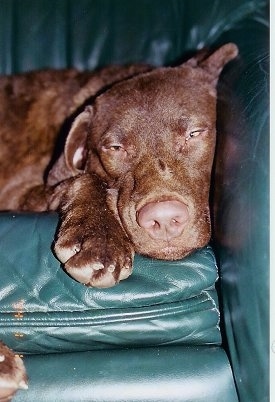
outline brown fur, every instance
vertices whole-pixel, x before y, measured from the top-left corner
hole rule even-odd
[[[31,210],[35,211],[56,210],[60,211],[60,224],[55,243],[55,253],[71,276],[89,286],[110,287],[131,274],[134,251],[156,258],[167,259],[179,259],[207,243],[210,237],[210,223],[208,202],[211,171],[215,146],[216,104],[216,84],[223,66],[237,55],[236,45],[227,44],[208,57],[193,58],[179,67],[151,69],[145,66],[134,66],[127,68],[109,68],[97,73],[81,73],[74,71],[48,71],[0,78],[0,93],[2,108],[0,119],[0,132],[1,142],[0,155],[1,179],[0,209]],[[170,223],[165,228],[167,236],[160,231],[152,235],[153,228],[146,229],[148,217],[152,211],[165,215],[167,210],[177,213],[179,208],[181,221],[173,220],[173,225],[179,225],[177,235],[170,236]],[[57,137],[66,126],[66,119],[75,114],[77,116],[72,125],[63,150],[54,164],[52,158]]]
[[[147,66],[142,66],[118,67],[108,67],[98,72],[79,72],[75,70],[60,70],[36,71],[19,75],[0,77],[0,102],[1,106],[0,115],[0,139],[1,143],[0,158],[0,186],[1,190],[0,197],[0,209],[18,210],[24,208],[24,201],[20,202],[20,197],[25,194],[27,190],[37,185],[42,185],[45,170],[51,159],[57,137],[63,124],[69,116],[73,115],[82,104],[88,99],[115,82],[149,69]],[[42,209],[37,205],[36,209]]]
[[[19,356],[15,354],[0,341],[0,401],[6,402],[12,399],[13,395],[15,394],[18,389],[27,389],[27,377],[25,368],[22,360]]]

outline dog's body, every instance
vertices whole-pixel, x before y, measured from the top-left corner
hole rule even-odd
[[[215,146],[216,104],[216,84],[223,66],[237,55],[237,49],[232,43],[224,46],[207,58],[193,58],[179,67],[151,69],[147,66],[134,66],[126,68],[110,67],[96,73],[81,73],[74,71],[50,71],[31,73],[0,79],[1,112],[0,117],[0,160],[1,178],[0,210],[31,210],[36,211],[59,210],[61,220],[55,244],[55,253],[71,276],[89,286],[108,287],[130,276],[134,251],[157,258],[166,259],[179,259],[207,243],[210,237],[210,223],[208,202],[210,178]],[[61,131],[65,130],[74,115],[74,120],[62,152],[58,154],[56,142]]]
[[[148,67],[142,65],[127,67],[108,67],[96,72],[79,72],[75,70],[53,70],[37,71],[11,76],[0,77],[0,146],[0,210],[16,210],[27,209],[25,198],[27,193],[33,187],[45,184],[45,172],[53,156],[57,139],[67,120],[69,124],[80,107],[89,99],[105,88],[116,82],[148,70]],[[47,209],[40,199],[33,208],[37,210]]]
[[[215,146],[216,104],[216,85],[220,72],[225,64],[237,55],[236,45],[227,44],[207,58],[194,58],[176,68],[152,68],[142,65],[127,67],[109,67],[94,73],[70,70],[34,72],[0,78],[0,210],[59,211],[61,216],[55,244],[55,253],[71,276],[89,286],[110,287],[131,274],[134,251],[157,258],[168,259],[182,258],[208,242],[210,237],[210,222],[208,202],[211,171]],[[26,388],[26,372],[21,360],[0,342],[0,397],[9,400],[18,388]],[[64,145],[61,140],[71,124],[71,128]]]

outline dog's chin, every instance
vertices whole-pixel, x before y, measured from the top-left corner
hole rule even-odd
[[[162,260],[170,260],[170,261],[183,259],[197,250],[202,248],[208,244],[210,239],[210,235],[201,236],[197,241],[190,242],[187,245],[186,242],[179,242],[181,241],[167,243],[168,242],[152,242],[148,239],[150,241],[144,242],[133,242],[134,246],[136,252],[151,258]]]
[[[170,260],[170,261],[183,259],[183,258],[187,256],[197,249],[196,247],[182,250],[175,246],[169,245],[166,246],[157,248],[153,248],[145,250],[144,248],[138,248],[137,246],[136,251],[140,254],[145,255],[145,256],[161,260]]]
[[[194,225],[186,229],[182,236],[177,237],[169,241],[157,239],[154,239],[133,221],[124,219],[121,223],[124,230],[127,236],[133,245],[136,253],[149,257],[161,260],[180,260],[186,257],[195,251],[207,245],[210,239],[211,230],[209,223],[204,220],[202,221],[200,226]]]

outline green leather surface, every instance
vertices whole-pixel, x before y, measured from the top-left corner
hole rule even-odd
[[[137,61],[148,62],[158,65],[178,62],[187,52],[207,45],[211,46],[229,41],[235,41],[240,49],[239,61],[228,66],[222,77],[230,85],[234,82],[234,96],[230,99],[239,99],[230,104],[228,114],[232,116],[228,130],[222,134],[231,138],[230,131],[236,134],[241,157],[236,164],[225,166],[221,208],[218,223],[226,241],[217,245],[216,249],[219,260],[222,288],[222,311],[224,320],[225,344],[230,357],[240,402],[268,402],[268,259],[268,131],[267,127],[268,97],[267,63],[268,41],[268,0],[130,0],[54,0],[47,2],[32,0],[0,0],[0,72],[9,73],[44,67],[67,67],[90,68],[115,62],[120,63]],[[48,357],[30,356],[29,368],[35,376],[42,361],[47,366]],[[60,366],[56,391],[70,380]],[[16,254],[17,238],[8,257],[18,265],[24,256]],[[33,386],[38,393],[44,379],[36,375]],[[220,387],[220,379],[214,370],[212,379],[216,379],[214,387]],[[18,283],[30,280],[28,275],[22,278],[11,278]],[[16,288],[11,280],[9,294]],[[147,384],[151,381],[147,372]],[[165,389],[165,380],[160,388]],[[198,381],[194,389],[200,386]],[[244,238],[243,242],[235,241]]]
[[[217,157],[223,159],[223,178],[220,189],[219,208],[220,212],[218,224],[221,228],[223,240],[216,249],[220,269],[224,327],[227,335],[226,340],[241,401],[269,402],[269,232],[269,75],[268,10],[259,6],[257,13],[242,21],[228,34],[223,35],[222,39],[237,40],[240,50],[240,58],[235,71],[232,70],[225,75],[227,82],[234,90],[228,106],[225,130],[220,134],[227,137],[227,147],[224,152],[218,153]]]
[[[92,352],[25,356],[25,362],[30,378],[29,391],[19,391],[13,402],[63,402],[87,401],[122,402],[126,401],[135,402],[237,402],[238,400],[228,361],[223,349],[214,347],[164,347],[160,348],[149,348]]]
[[[182,261],[156,261],[136,255],[134,266],[134,272],[129,279],[110,289],[92,289],[73,281],[61,268],[51,251],[51,247],[58,219],[57,214],[0,214],[1,293],[0,338],[16,351],[27,353],[43,353],[100,349],[114,346],[174,344],[220,344],[220,340],[218,303],[215,288],[215,282],[217,278],[217,268],[214,255],[210,247],[202,249]],[[13,250],[16,241],[17,247]]]
[[[0,72],[5,73],[17,72],[51,66],[57,68],[72,66],[79,68],[92,68],[112,63],[131,63],[135,61],[147,62],[158,65],[174,63],[182,58],[186,53],[205,46],[213,46],[226,34],[229,40],[233,34],[246,20],[252,22],[261,18],[261,13],[267,2],[263,0],[202,0],[131,0],[52,0],[47,2],[38,0],[1,0],[0,19]],[[241,37],[237,34],[234,39],[241,42]],[[253,35],[253,41],[257,38]]]

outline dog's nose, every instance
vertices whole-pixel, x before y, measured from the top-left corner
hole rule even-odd
[[[137,212],[137,221],[140,227],[144,228],[149,235],[154,239],[166,240],[167,241],[180,236],[189,217],[187,206],[182,202],[175,200],[167,200],[169,201],[151,202],[146,204]]]

